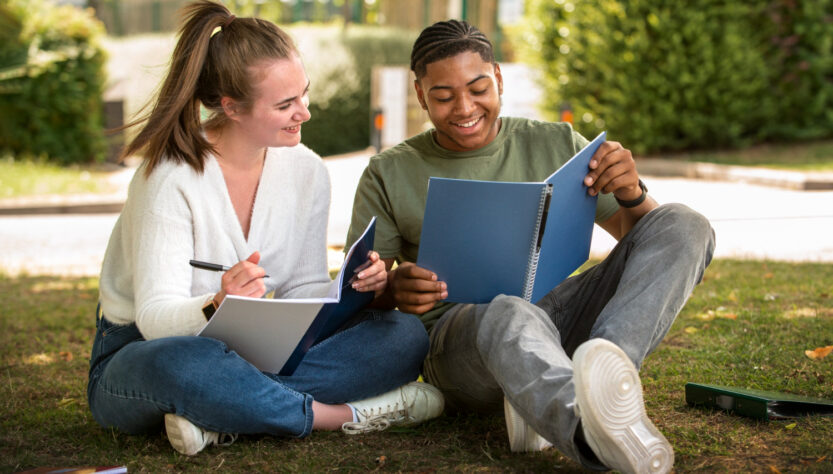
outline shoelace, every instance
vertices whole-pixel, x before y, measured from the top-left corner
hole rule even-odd
[[[213,444],[219,446],[228,446],[232,444],[237,440],[238,434],[234,433],[220,433],[207,431],[203,431],[203,448]]]
[[[373,415],[373,408],[369,413],[365,412],[359,413],[364,417],[364,421],[352,422],[347,422],[342,425],[342,431],[347,434],[359,434],[377,431],[383,431],[392,425],[404,421],[412,421],[414,418],[409,416],[407,406],[403,404],[402,408],[399,408],[399,401],[391,408],[390,404],[385,411],[380,409],[379,414]]]

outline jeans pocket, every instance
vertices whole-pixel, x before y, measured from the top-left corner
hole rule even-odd
[[[91,370],[98,364],[128,344],[138,340],[144,340],[135,323],[125,325],[118,325],[110,322],[105,318],[103,314],[99,313],[98,317],[96,334],[91,355]]]

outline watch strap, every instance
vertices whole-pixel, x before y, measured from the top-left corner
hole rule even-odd
[[[202,307],[202,311],[207,321],[211,319],[215,313],[217,308],[215,305],[213,297]]]
[[[647,187],[641,179],[639,179],[638,184],[641,190],[641,194],[638,198],[631,200],[627,201],[621,200],[614,196],[617,202],[621,207],[628,208],[632,208],[638,206],[644,202],[647,197],[647,193],[648,191]]]

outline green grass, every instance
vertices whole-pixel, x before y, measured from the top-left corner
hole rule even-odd
[[[37,195],[64,194],[99,193],[112,192],[114,188],[106,183],[107,174],[100,165],[62,167],[49,163],[30,160],[16,160],[9,157],[0,157],[0,199]]]
[[[756,145],[742,150],[710,151],[662,155],[661,158],[671,158],[696,162],[704,162],[728,165],[763,167],[769,168],[809,172],[816,171],[833,171],[833,140],[808,142],[803,144],[772,144]]]
[[[129,436],[100,428],[91,417],[84,395],[89,354],[94,331],[93,316],[97,295],[97,279],[40,276],[11,278],[0,275],[0,345],[3,349],[0,385],[0,473],[46,466],[125,464],[131,472],[197,472],[211,470],[235,472],[386,471],[533,472],[554,470],[576,471],[579,467],[552,450],[531,454],[510,453],[502,416],[445,416],[417,427],[355,437],[318,432],[305,439],[282,439],[265,436],[244,436],[228,448],[210,448],[192,459],[173,452],[162,432],[146,436]],[[814,417],[767,422],[686,406],[683,387],[688,381],[773,390],[833,399],[833,355],[817,361],[807,358],[803,351],[833,344],[833,265],[716,260],[662,343],[646,360],[641,372],[648,413],[674,446],[677,472],[833,472],[833,418]]]

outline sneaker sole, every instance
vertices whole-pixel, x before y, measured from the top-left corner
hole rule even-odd
[[[625,472],[644,473],[664,473],[670,471],[674,460],[673,450],[666,439],[650,420],[645,412],[640,379],[637,371],[628,357],[619,347],[609,341],[598,339],[579,346],[574,355],[574,379],[576,394],[576,411],[585,429],[592,433],[598,446],[590,446],[609,467]],[[578,407],[589,407],[580,413]]]
[[[548,441],[533,430],[504,397],[504,412],[510,448],[511,452],[536,452],[553,446]]]
[[[193,430],[193,425],[183,417],[173,414],[168,413],[164,417],[166,432],[169,441],[172,447],[181,454],[192,456],[200,452],[203,448],[196,449],[196,446],[188,446],[189,443],[186,442],[184,433],[189,432]]]

